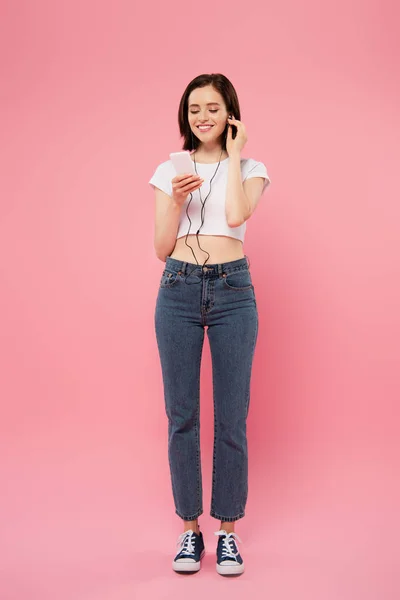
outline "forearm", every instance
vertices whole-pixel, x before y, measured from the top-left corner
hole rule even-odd
[[[154,240],[154,247],[158,258],[165,262],[167,256],[171,253],[175,246],[179,223],[181,210],[180,206],[171,201],[171,202],[166,205],[165,211],[159,215],[156,221]]]
[[[225,205],[225,209],[227,221],[230,227],[236,227],[240,225],[246,220],[250,210],[250,204],[248,199],[244,192],[243,187],[240,163],[240,154],[236,154],[229,157],[227,184]]]

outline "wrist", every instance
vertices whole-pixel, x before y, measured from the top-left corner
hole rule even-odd
[[[236,152],[232,152],[229,154],[230,162],[240,162],[241,158],[241,156],[240,152],[234,151]]]
[[[180,204],[174,200],[172,200],[171,205],[172,209],[178,211],[182,210],[181,209],[181,204]]]

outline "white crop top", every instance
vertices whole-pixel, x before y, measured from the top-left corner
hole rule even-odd
[[[244,241],[246,226],[246,222],[237,227],[229,227],[225,213],[225,200],[229,157],[221,161],[217,172],[211,183],[211,192],[203,206],[204,222],[198,235],[221,235],[235,238]],[[179,226],[176,238],[184,237],[187,233],[195,235],[201,225],[201,211],[202,207],[198,188],[192,194],[192,200],[189,194],[181,210]],[[172,161],[168,160],[159,165],[148,183],[172,196],[172,180],[176,174]],[[241,165],[242,181],[254,177],[260,177],[264,178],[262,194],[270,182],[265,165],[251,158],[241,158]],[[210,190],[210,181],[216,170],[218,163],[207,164],[203,163],[196,163],[197,172],[204,180],[200,189],[203,203]],[[187,206],[190,202],[188,212],[191,224],[186,213]]]

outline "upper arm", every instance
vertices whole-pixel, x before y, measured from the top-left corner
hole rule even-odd
[[[166,193],[155,186],[155,201],[154,234],[154,246],[158,258],[164,262],[166,261],[166,256],[170,254],[175,246],[176,240],[172,233],[168,231],[166,225],[167,221],[166,218],[171,205],[172,198]]]
[[[163,221],[165,217],[166,212],[172,200],[171,196],[162,190],[155,186],[155,234],[157,231],[158,227]]]
[[[165,162],[158,165],[154,173],[148,183],[152,186],[154,190],[158,189],[162,191],[167,195],[172,195],[172,177],[170,171],[169,173],[168,164]]]
[[[252,215],[265,189],[270,183],[270,179],[265,166],[262,162],[258,162],[250,158],[248,162],[250,169],[245,175],[243,183],[243,189],[246,196],[250,202],[250,211],[246,218],[246,220]]]
[[[151,185],[154,190],[155,206],[155,236],[157,233],[158,227],[162,222],[168,206],[172,199],[171,197],[172,193],[172,186],[170,174],[168,172],[166,163],[160,163],[157,167],[148,183]]]
[[[243,189],[246,196],[250,202],[250,212],[248,215],[246,220],[251,216],[255,209],[258,203],[262,193],[264,186],[264,179],[261,177],[254,177],[243,182]]]

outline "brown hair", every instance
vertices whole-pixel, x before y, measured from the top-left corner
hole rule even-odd
[[[188,99],[190,94],[194,89],[203,87],[210,85],[221,94],[225,102],[227,111],[234,116],[237,120],[241,119],[239,103],[236,91],[232,84],[227,77],[220,73],[203,74],[196,77],[188,84],[180,100],[178,115],[179,130],[181,135],[184,139],[182,147],[183,150],[195,150],[200,143],[200,139],[193,135],[188,121]],[[226,139],[228,123],[222,135],[222,149],[226,151]]]

